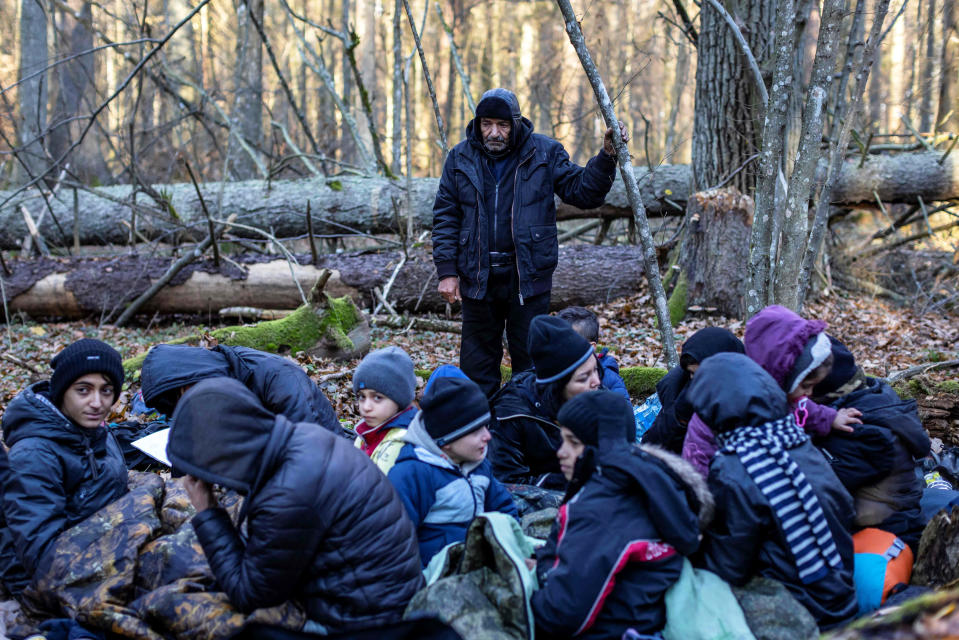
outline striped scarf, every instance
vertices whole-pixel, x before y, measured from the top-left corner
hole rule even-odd
[[[829,572],[829,567],[840,567],[841,560],[817,496],[801,470],[787,451],[807,441],[808,437],[796,423],[793,414],[782,418],[756,427],[746,426],[716,435],[721,452],[737,454],[751,477],[771,506],[785,536],[786,543],[793,556],[800,580],[805,584],[815,583]]]

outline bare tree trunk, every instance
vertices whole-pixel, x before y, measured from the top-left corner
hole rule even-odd
[[[844,12],[844,0],[826,0],[823,5],[819,34],[814,65],[803,116],[803,124],[797,160],[789,181],[780,252],[774,286],[774,302],[796,310],[800,305],[798,279],[808,234],[809,201],[813,186],[815,169],[819,159],[830,85],[836,67],[835,63]]]
[[[938,111],[936,120],[939,126],[946,130],[959,131],[959,84],[959,25],[957,25],[957,9],[955,1],[946,0],[944,4],[942,23],[942,44],[940,54],[940,74],[941,80],[939,90]]]
[[[54,110],[50,122],[63,123],[49,131],[48,147],[53,158],[61,157],[71,143],[73,136],[79,133],[82,123],[70,121],[82,111],[92,111],[96,97],[95,76],[95,54],[88,53],[93,47],[93,32],[86,27],[92,20],[92,4],[86,0],[71,3],[81,20],[66,12],[61,12],[57,32],[57,51],[62,58],[77,57],[58,66],[54,72],[55,86]],[[91,183],[97,181],[104,182],[109,179],[109,172],[102,154],[99,149],[96,135],[89,135],[85,141],[67,161],[71,167],[71,173],[84,182]]]
[[[401,155],[402,144],[403,82],[402,76],[403,72],[402,37],[401,22],[403,9],[401,0],[395,0],[392,21],[393,47],[392,106],[392,170],[395,175],[403,175]]]
[[[18,156],[21,166],[22,181],[26,182],[48,171],[48,162],[42,135],[47,125],[48,73],[45,69],[48,63],[47,18],[48,7],[46,0],[20,0],[20,61],[17,80],[21,83],[17,90],[20,117],[18,131],[20,149]]]
[[[673,83],[670,97],[671,105],[667,123],[663,150],[665,162],[673,162],[676,150],[673,146],[678,146],[675,141],[678,119],[682,104],[682,100],[688,80],[689,70],[689,59],[688,42],[681,35],[677,40],[677,50]]]
[[[757,171],[750,164],[759,150],[763,108],[759,92],[742,52],[724,18],[709,3],[703,3],[700,17],[701,25],[698,41],[692,153],[694,188],[700,190],[716,186],[723,182],[735,186],[743,193],[751,193],[755,187]],[[728,0],[724,5],[737,23],[743,25],[742,31],[761,69],[767,68],[771,48],[769,44],[773,30],[775,2],[771,0]]]
[[[340,157],[343,162],[351,163],[355,162],[357,155],[356,144],[350,126],[344,119],[340,132],[340,138],[339,143]],[[341,98],[350,114],[353,115],[353,78],[350,68],[348,59],[344,51],[341,68],[342,83]],[[341,0],[341,10],[340,31],[347,34],[351,33],[351,0]]]
[[[925,39],[924,43],[925,49],[924,53],[920,58],[922,65],[921,91],[919,129],[924,134],[934,131],[936,124],[935,120],[934,97],[935,88],[933,80],[936,60],[935,49],[936,42],[935,37],[936,13],[937,4],[935,0],[927,0],[927,18],[924,31]],[[944,0],[948,4],[955,4],[955,0]]]
[[[775,25],[775,62],[770,100],[764,120],[762,151],[759,160],[759,176],[755,199],[755,218],[751,231],[748,276],[749,285],[746,290],[745,301],[746,316],[751,316],[766,306],[768,295],[774,221],[777,207],[776,195],[778,182],[783,180],[782,161],[790,98],[790,92],[786,89],[793,78],[793,58],[796,24],[794,17],[794,4],[792,0],[780,0]]]
[[[235,92],[231,115],[231,133],[244,141],[248,147],[255,150],[260,146],[263,136],[262,114],[263,100],[262,46],[260,38],[250,18],[251,13],[259,24],[263,24],[264,0],[235,0],[235,8],[238,21],[235,53],[234,82]],[[238,140],[234,140],[229,146],[228,162],[231,176],[239,181],[258,177],[259,172],[255,160]]]

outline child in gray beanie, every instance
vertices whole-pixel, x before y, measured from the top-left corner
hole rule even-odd
[[[371,352],[360,362],[353,375],[353,387],[362,421],[354,427],[358,435],[356,443],[384,473],[388,473],[404,443],[401,439],[416,412],[413,402],[415,396],[416,378],[412,361],[407,353],[399,347],[391,346]]]

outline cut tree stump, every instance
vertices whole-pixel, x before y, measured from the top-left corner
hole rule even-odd
[[[743,317],[743,302],[751,229],[753,218],[753,200],[732,187],[696,193],[689,199],[687,216],[688,226],[678,262],[679,272],[670,300],[671,321],[676,325],[691,307],[714,309],[719,313],[728,317]]]

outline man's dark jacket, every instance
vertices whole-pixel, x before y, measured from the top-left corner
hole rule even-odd
[[[245,507],[246,535],[243,539],[225,510],[216,506],[194,516],[192,523],[216,580],[236,607],[245,612],[295,599],[303,606],[309,619],[335,632],[399,622],[407,603],[424,583],[415,532],[403,505],[386,476],[352,443],[310,423],[295,423],[264,409],[247,389],[233,380],[218,378],[199,383],[181,401],[174,415],[168,452],[175,469],[248,494]]]
[[[852,433],[834,431],[827,436],[816,440],[816,444],[825,454],[838,478],[852,495],[855,502],[855,528],[875,527],[896,534],[917,551],[924,524],[920,510],[923,482],[915,473],[915,460],[929,455],[930,440],[919,419],[915,400],[902,400],[888,384],[875,378],[865,377],[859,388],[833,402],[830,406],[835,409],[855,408],[861,411],[863,424],[856,424]]]
[[[523,128],[510,136],[515,142],[517,159],[515,173],[509,183],[513,190],[511,224],[519,278],[519,293],[525,299],[551,290],[551,278],[558,261],[558,248],[554,194],[567,203],[582,209],[593,209],[602,205],[615,177],[615,160],[603,150],[582,168],[571,162],[565,149],[555,140],[532,132],[532,123],[526,118],[513,119],[513,127]],[[439,277],[458,276],[461,295],[474,299],[483,299],[489,280],[491,242],[489,237],[491,205],[484,200],[484,176],[488,171],[478,122],[475,118],[466,128],[466,138],[452,149],[446,159],[433,210],[433,257]],[[514,114],[520,111],[514,95],[503,91],[509,96]]]
[[[152,348],[143,363],[141,378],[144,403],[169,416],[176,403],[169,395],[184,386],[195,384],[205,379],[222,376],[237,379],[254,393],[265,407],[274,413],[283,414],[293,422],[308,422],[320,425],[337,434],[341,433],[341,428],[330,402],[318,387],[300,367],[283,357],[246,347],[218,346],[211,350],[199,347],[160,344]]]
[[[559,427],[541,397],[535,381],[535,372],[524,372],[516,375],[490,400],[495,419],[492,425],[488,456],[491,463],[494,476],[503,483],[526,484],[539,484],[546,480],[552,481],[551,474],[559,474],[560,468],[556,453],[562,441]],[[555,486],[556,482],[548,482],[546,486]],[[565,485],[564,480],[559,486]]]
[[[0,533],[0,573],[7,588],[16,594],[22,591],[37,568],[46,549],[59,535],[127,492],[127,470],[120,447],[108,428],[85,429],[71,421],[54,406],[48,397],[49,381],[36,383],[16,396],[7,407],[2,422],[4,441],[9,449],[6,468],[1,470],[2,507],[6,525]]]

